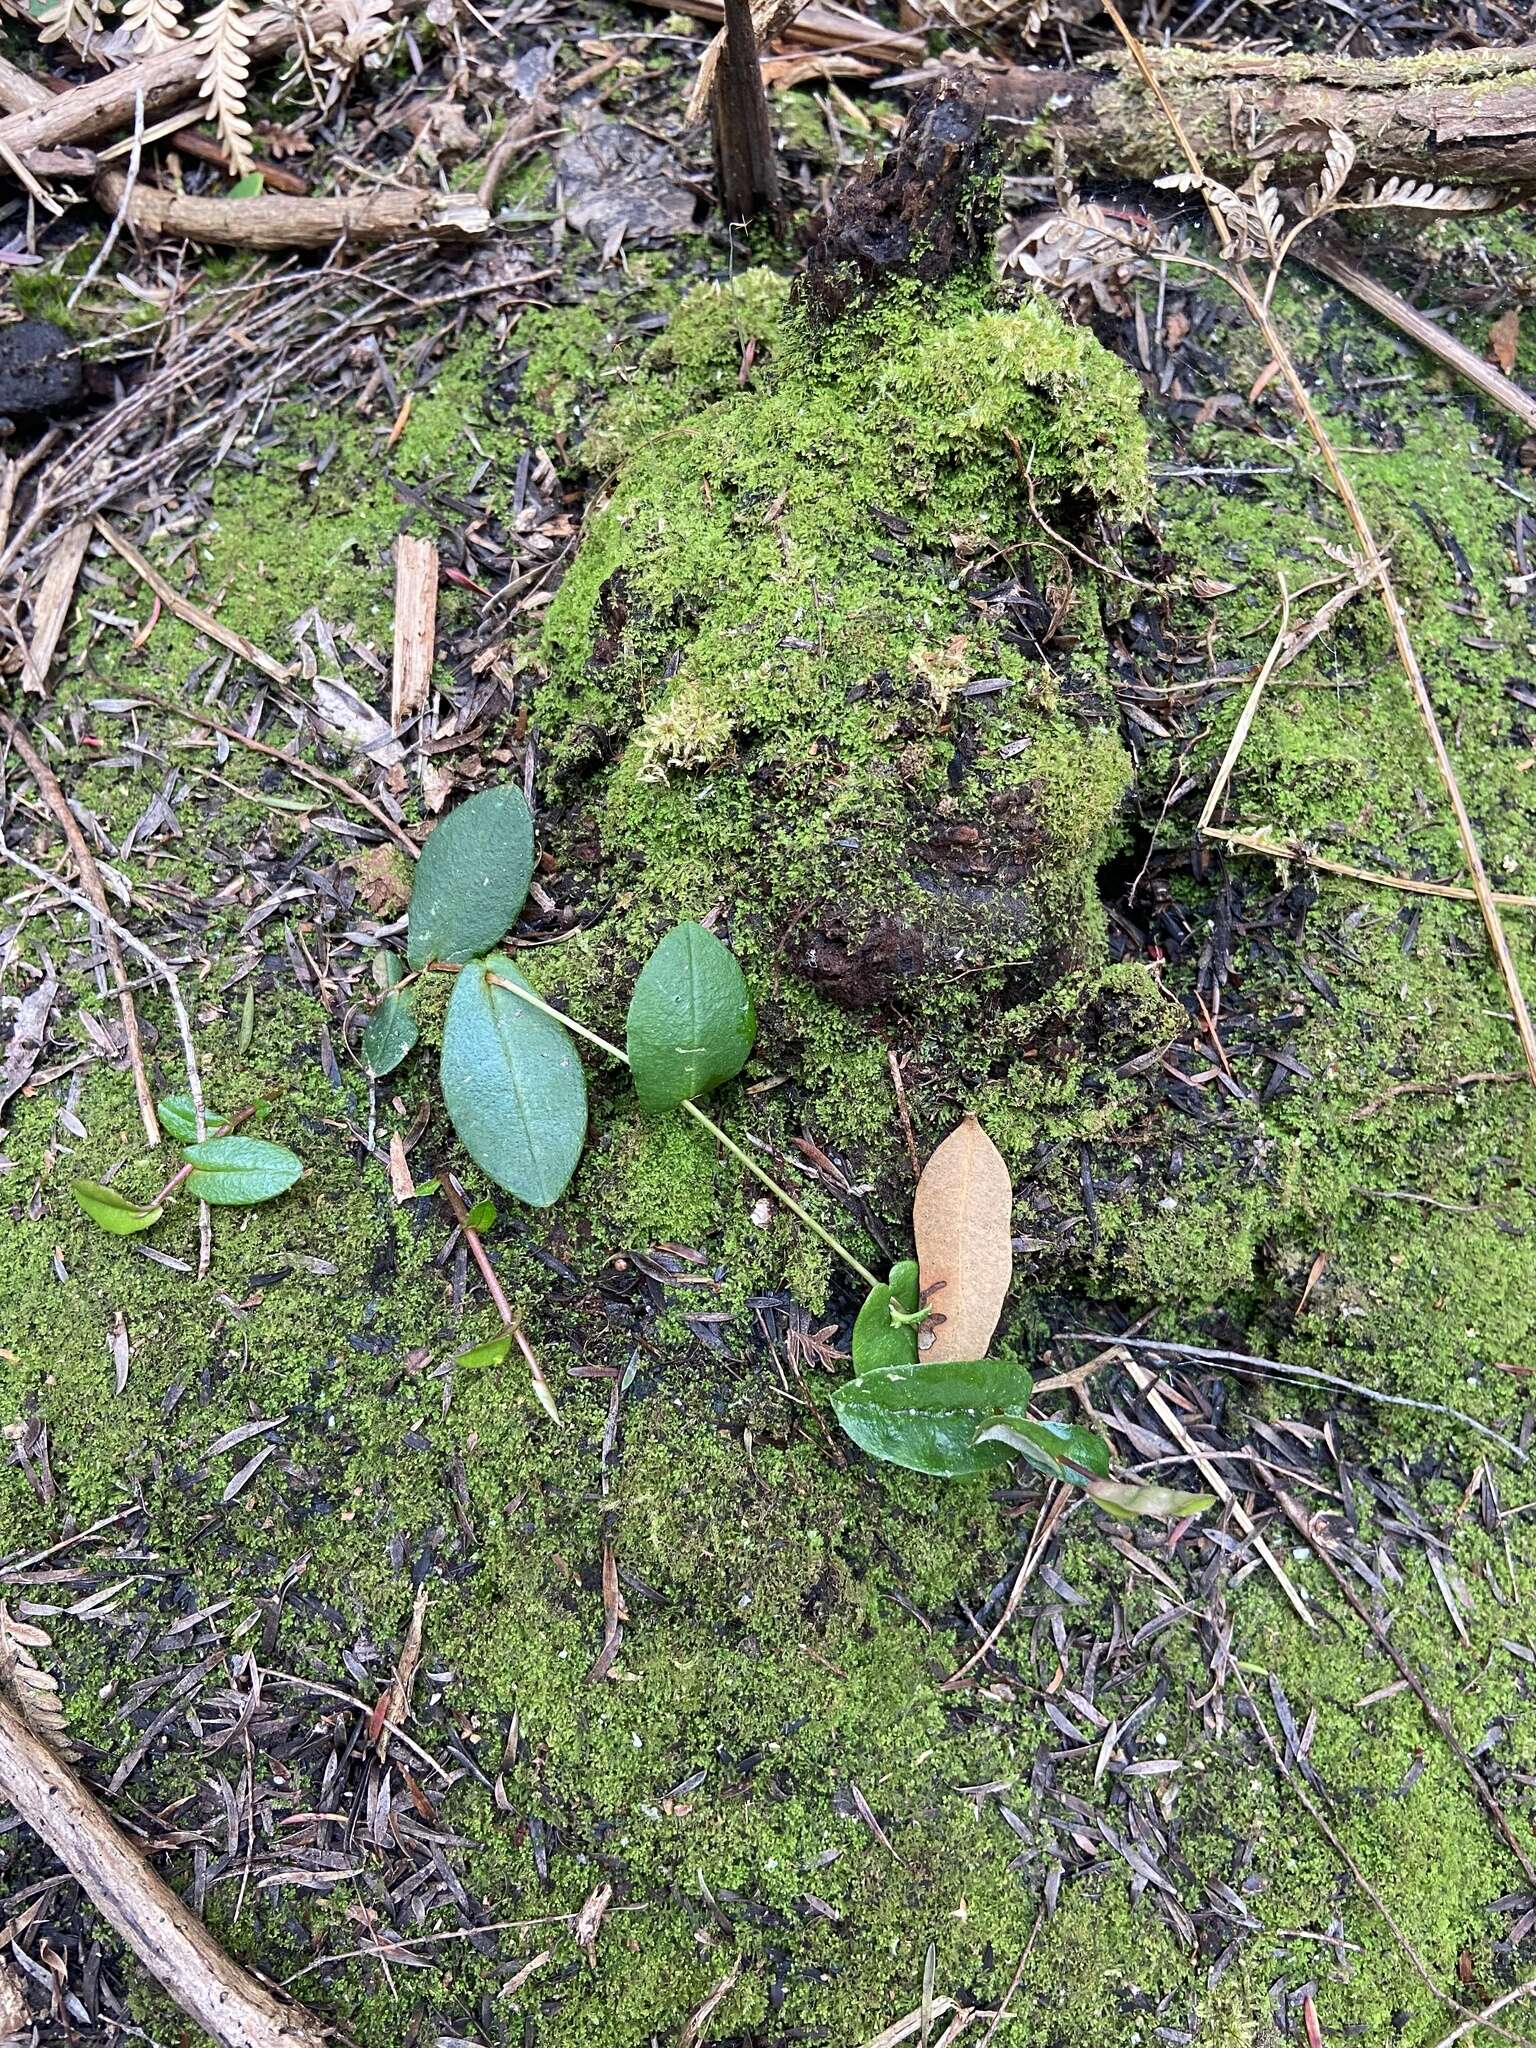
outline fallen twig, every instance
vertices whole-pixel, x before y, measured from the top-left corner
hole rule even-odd
[[[244,636],[227,627],[213,614],[199,606],[170,584],[139,550],[105,520],[98,516],[94,522],[97,531],[151,590],[177,617],[281,685],[289,681],[294,672],[293,665],[280,663]]]
[[[1279,861],[1291,861],[1348,879],[1418,895],[1475,903],[1481,901],[1476,891],[1468,886],[1431,882],[1382,870],[1360,867],[1325,856],[1293,839],[1280,839],[1267,832],[1205,826],[1203,836],[1246,851],[1267,855]],[[1536,896],[1490,891],[1491,901],[1501,909],[1536,909]]]
[[[0,711],[0,729],[14,747],[37,785],[38,791],[63,834],[74,862],[91,916],[101,930],[111,972],[117,988],[128,1057],[145,1134],[151,1146],[160,1144],[160,1132],[153,1092],[149,1082],[138,1021],[119,938],[119,929],[109,910],[99,868],[57,777],[32,745],[25,732],[9,714]]]
[[[90,537],[90,523],[78,520],[65,529],[52,548],[44,578],[33,607],[32,632],[22,671],[22,690],[45,697],[49,671],[66,623]]]
[[[368,814],[411,859],[419,857],[420,847],[396,820],[355,785],[328,771],[305,762],[278,747],[252,737],[192,705],[173,702],[142,687],[134,692],[133,701],[148,704],[173,717],[183,718],[207,730],[215,732],[246,749],[280,763],[299,779],[337,794]]]
[[[116,216],[123,215],[137,230],[225,246],[271,250],[328,248],[338,242],[383,243],[414,236],[446,240],[475,240],[489,232],[489,213],[470,195],[395,187],[349,197],[261,195],[243,199],[193,196],[142,183],[130,190],[125,174],[111,169],[100,174],[94,189],[99,202]]]
[[[536,1354],[512,1311],[478,1232],[473,1226],[461,1194],[451,1176],[445,1170],[439,1178],[442,1190],[504,1326],[513,1338],[528,1365],[536,1398],[551,1420],[558,1424],[561,1420],[555,1400]]]
[[[31,1730],[0,1691],[0,1793],[55,1854],[142,1965],[178,2005],[223,2048],[323,2048],[328,2035],[307,2012],[258,1983],[227,1956],[200,1921],[121,1834],[105,1810],[54,1751]]]

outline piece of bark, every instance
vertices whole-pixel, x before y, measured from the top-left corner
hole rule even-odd
[[[75,589],[91,534],[89,521],[74,521],[54,542],[44,578],[33,608],[32,634],[22,673],[23,690],[39,696],[47,695],[47,678],[72,605]]]
[[[311,2015],[261,1985],[225,1954],[203,1925],[120,1832],[107,1812],[61,1759],[28,1726],[6,1695],[0,1690],[0,1797],[9,1803],[65,1867],[146,1970],[189,2017],[223,2048],[323,2048],[328,2036]]]
[[[751,0],[723,0],[725,15],[724,47],[714,73],[711,100],[712,134],[717,182],[724,213],[729,220],[744,222],[764,213],[777,225],[781,218],[778,169],[764,85],[761,73]]]
[[[396,542],[393,657],[390,726],[396,737],[423,714],[428,703],[434,658],[439,562],[435,543],[402,533]]]
[[[190,196],[139,183],[128,193],[125,173],[110,169],[98,178],[93,191],[103,209],[115,215],[121,206],[134,229],[204,243],[263,250],[324,249],[338,242],[383,243],[418,235],[447,240],[474,240],[489,233],[489,215],[473,196],[407,188],[384,189],[352,197],[260,195],[244,199]]]
[[[1345,132],[1356,145],[1356,177],[1394,176],[1506,192],[1536,187],[1536,43],[1507,48],[1440,53],[1404,60],[1353,60],[1297,55],[1269,58],[1237,52],[1162,50],[1150,56],[1158,79],[1206,170],[1229,179],[1247,175],[1256,155],[1274,155],[1283,181],[1319,175],[1331,127]],[[1042,143],[1059,139],[1074,167],[1150,179],[1185,166],[1177,144],[1127,59],[1071,71],[1011,67],[975,72],[989,118],[1010,129],[1027,129]],[[900,81],[914,83],[932,74],[926,70]]]

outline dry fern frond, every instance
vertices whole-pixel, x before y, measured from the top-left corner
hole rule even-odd
[[[98,29],[101,17],[111,11],[110,0],[47,0],[47,5],[31,17],[38,26],[41,41],[45,43],[67,41],[77,48],[85,47]]]
[[[1449,213],[1497,210],[1507,202],[1505,198],[1490,189],[1467,186],[1435,185],[1432,181],[1393,176],[1378,184],[1369,180],[1347,205],[1353,210],[1382,209],[1409,209],[1440,213]]]
[[[51,1638],[43,1629],[12,1618],[4,1603],[0,1603],[0,1684],[34,1732],[66,1759],[79,1753],[69,1737],[56,1679],[37,1664],[34,1651],[51,1649]]]
[[[237,176],[244,176],[253,169],[252,126],[246,113],[250,71],[249,45],[250,29],[248,13],[239,0],[216,0],[199,19],[194,35],[200,58],[199,91]]]
[[[1331,205],[1339,196],[1356,159],[1356,147],[1351,137],[1345,132],[1336,128],[1330,128],[1315,212],[1320,212]]]
[[[131,41],[136,54],[147,55],[169,49],[186,37],[188,31],[184,21],[182,0],[122,0],[120,29],[125,38]]]

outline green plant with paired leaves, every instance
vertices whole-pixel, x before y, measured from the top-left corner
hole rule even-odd
[[[855,1320],[852,1341],[853,1376],[835,1391],[832,1402],[844,1431],[869,1455],[930,1476],[962,1478],[990,1475],[1019,1457],[1047,1479],[1082,1487],[1107,1513],[1122,1518],[1194,1514],[1213,1504],[1213,1496],[1112,1481],[1108,1448],[1100,1437],[1081,1426],[1029,1414],[1034,1380],[1026,1368],[1003,1360],[955,1361],[920,1357],[921,1331],[930,1314],[921,1302],[919,1263],[905,1260],[892,1267],[887,1281],[873,1285]]]
[[[198,1112],[190,1096],[177,1094],[156,1104],[161,1128],[182,1146],[182,1165],[150,1200],[138,1203],[106,1183],[80,1179],[71,1185],[75,1199],[92,1221],[113,1235],[128,1236],[147,1230],[160,1220],[169,1202],[180,1191],[216,1206],[253,1206],[284,1194],[303,1173],[303,1162],[288,1148],[267,1140],[235,1134],[256,1113],[252,1107],[227,1118],[204,1112],[204,1138],[198,1139]]]

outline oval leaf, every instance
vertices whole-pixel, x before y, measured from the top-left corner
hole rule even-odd
[[[422,968],[431,960],[461,964],[489,952],[513,926],[525,902],[534,866],[533,825],[530,809],[519,790],[503,787],[484,791],[461,804],[428,835],[416,867],[409,910],[407,956],[411,968]]]
[[[902,1261],[892,1267],[887,1284],[874,1287],[859,1310],[852,1333],[852,1359],[855,1375],[879,1368],[915,1364],[918,1356],[918,1324],[893,1321],[892,1309],[915,1316],[918,1305],[918,1267],[916,1261]]]
[[[151,1227],[163,1213],[161,1206],[135,1203],[108,1185],[81,1179],[72,1184],[72,1191],[81,1208],[100,1227],[114,1235],[130,1235]]]
[[[584,1076],[573,1039],[557,1021],[520,1000],[513,988],[528,986],[503,956],[493,955],[464,969],[458,976],[445,1021],[440,1070],[444,1100],[454,1127],[471,1158],[496,1184],[534,1207],[550,1206],[563,1192],[577,1164],[586,1132],[587,1110]]]
[[[942,1477],[977,1476],[1009,1462],[1010,1450],[1005,1444],[977,1441],[979,1433],[1000,1420],[1023,1420],[1032,1389],[1030,1374],[1020,1367],[996,1361],[924,1362],[879,1368],[843,1383],[833,1394],[833,1406],[846,1433],[871,1455],[914,1471]]]
[[[1206,1511],[1217,1503],[1213,1494],[1182,1492],[1154,1485],[1120,1484],[1104,1479],[1092,1482],[1086,1489],[1097,1505],[1116,1519],[1133,1520],[1143,1516],[1153,1516],[1176,1519]]]
[[[510,1332],[503,1332],[458,1355],[453,1362],[456,1366],[468,1369],[486,1369],[501,1364],[508,1355],[513,1340]]]
[[[1011,1279],[1011,1182],[1003,1159],[975,1117],[969,1116],[936,1149],[920,1176],[914,1202],[913,1223],[924,1305],[933,1311],[933,1320],[920,1332],[919,1349],[923,1361],[959,1361],[984,1357],[996,1329]]]
[[[385,1077],[399,1066],[417,1043],[418,1029],[409,992],[401,992],[391,989],[377,1006],[364,1029],[361,1044],[362,1061],[366,1072],[375,1080]]]
[[[189,1094],[169,1096],[156,1104],[158,1117],[166,1134],[179,1143],[197,1143],[197,1123],[195,1106]],[[205,1105],[204,1117],[205,1131],[211,1135],[228,1122],[228,1118]]]
[[[194,1169],[187,1182],[189,1194],[212,1204],[226,1206],[252,1205],[275,1198],[293,1185],[303,1171],[302,1162],[287,1148],[266,1140],[235,1135],[186,1146],[183,1154]]]
[[[1035,1418],[994,1423],[982,1433],[983,1441],[1006,1444],[1018,1452],[1029,1464],[1049,1478],[1083,1486],[1108,1477],[1109,1455],[1106,1443],[1094,1433],[1073,1424]]]
[[[726,947],[700,924],[689,922],[678,925],[661,940],[638,976],[627,1013],[626,1040],[635,1088],[643,1109],[654,1114],[707,1094],[739,1072],[751,1053],[756,1027],[755,1010],[740,965]]]

